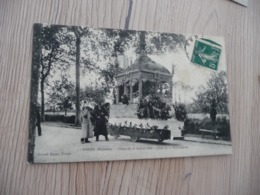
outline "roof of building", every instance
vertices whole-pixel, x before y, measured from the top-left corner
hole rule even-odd
[[[126,71],[138,70],[142,70],[157,71],[155,72],[170,74],[170,71],[168,69],[161,65],[155,62],[149,57],[146,55],[140,55],[134,62],[134,63],[127,68]]]

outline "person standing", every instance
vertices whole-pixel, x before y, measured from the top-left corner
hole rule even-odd
[[[36,109],[36,124],[38,132],[38,136],[41,136],[42,134],[41,127],[41,123],[40,125],[41,121],[41,117],[39,109],[39,106],[37,106]]]
[[[210,117],[212,121],[213,131],[214,129],[215,135],[215,139],[218,139],[217,132],[216,117],[217,116],[216,105],[215,100],[213,100],[213,102],[211,106],[210,113]]]
[[[216,104],[214,99],[211,105],[210,113],[210,117],[212,121],[213,125],[215,125],[217,113],[216,108]]]
[[[109,111],[110,105],[109,103],[105,103],[102,107],[100,103],[96,105],[94,109],[95,121],[95,125],[94,136],[96,137],[96,141],[99,141],[99,136],[102,135],[105,137],[106,141],[108,141],[108,134],[106,125],[108,121],[109,117]]]
[[[93,138],[93,133],[94,125],[92,124],[93,120],[92,113],[91,114],[92,109],[88,107],[84,107],[86,108],[83,108],[81,117],[82,127],[82,134],[81,143],[90,143],[89,138]]]
[[[128,105],[129,105],[129,99],[127,95],[125,93],[122,97],[122,103]]]

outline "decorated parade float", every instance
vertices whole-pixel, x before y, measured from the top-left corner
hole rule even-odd
[[[122,72],[116,76],[116,102],[110,106],[110,116],[108,126],[108,132],[116,138],[122,135],[126,136],[130,136],[133,141],[137,141],[141,139],[156,139],[160,142],[171,138],[171,131],[176,127],[170,122],[172,103],[172,91],[173,85],[172,81],[173,75],[167,68],[155,62],[149,57],[146,55],[140,55],[137,59]]]

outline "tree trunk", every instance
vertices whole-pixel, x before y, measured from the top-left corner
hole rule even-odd
[[[33,37],[33,57],[32,61],[33,59],[32,65],[33,63],[32,70],[31,91],[30,112],[29,134],[28,137],[29,140],[28,145],[28,152],[27,159],[29,163],[34,163],[34,155],[36,127],[37,105],[38,94],[39,74],[39,70],[41,58],[41,36],[42,24],[34,24]]]
[[[40,86],[41,90],[40,88],[41,92],[41,121],[45,121],[45,108],[44,93],[44,82],[45,81],[41,80]]]
[[[140,35],[139,51],[139,53],[142,55],[146,53],[146,39],[145,41],[146,33],[145,32],[141,32]]]
[[[81,43],[80,37],[77,37],[76,40],[76,110],[75,125],[79,125],[80,123],[80,41]]]

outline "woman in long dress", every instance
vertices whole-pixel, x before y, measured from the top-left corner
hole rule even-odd
[[[81,116],[82,126],[82,134],[81,143],[87,143],[91,142],[87,139],[89,138],[93,138],[94,134],[93,132],[94,128],[93,121],[92,112],[91,114],[92,109],[88,107],[84,108],[83,108]]]

